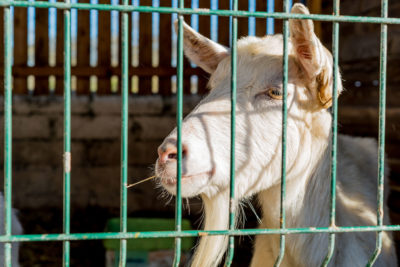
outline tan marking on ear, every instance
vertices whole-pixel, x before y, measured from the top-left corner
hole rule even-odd
[[[318,89],[317,87],[318,92],[318,96],[320,103],[323,108],[329,108],[332,104],[332,103],[331,80],[329,76],[330,76],[329,71],[325,68],[323,68],[321,72],[317,77]]]

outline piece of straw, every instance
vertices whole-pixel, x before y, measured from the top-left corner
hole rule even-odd
[[[156,178],[156,176],[152,176],[147,178],[146,178],[138,182],[131,184],[127,185],[127,188],[129,188],[137,185],[150,180]]]

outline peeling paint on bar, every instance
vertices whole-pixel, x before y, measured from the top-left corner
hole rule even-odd
[[[69,152],[65,152],[64,155],[64,171],[67,173],[71,172],[71,153]]]

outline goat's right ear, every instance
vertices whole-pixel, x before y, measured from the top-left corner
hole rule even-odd
[[[214,72],[218,65],[220,61],[228,55],[228,50],[223,46],[211,40],[200,34],[194,30],[184,22],[183,23],[184,52],[188,59],[209,73]],[[178,32],[178,20],[174,22],[176,32]]]
[[[308,19],[289,19],[291,40],[294,47],[294,51],[305,75],[310,81],[316,81],[318,98],[322,107],[329,108],[332,102],[332,84],[333,80],[332,71],[332,57],[330,53],[322,44],[314,32],[314,26],[312,20]],[[309,10],[304,5],[296,3],[293,7],[291,12],[295,14],[309,14]],[[342,88],[340,83],[338,90],[340,94]]]

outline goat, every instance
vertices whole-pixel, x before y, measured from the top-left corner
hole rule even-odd
[[[23,234],[22,233],[22,227],[20,222],[17,216],[17,212],[13,208],[12,213],[12,234],[17,235]],[[11,257],[12,266],[18,267],[19,265],[18,256],[19,258],[19,243],[13,243],[12,246],[12,259]],[[4,217],[3,219],[4,211],[4,198],[2,193],[0,191],[0,235],[4,235]],[[4,262],[4,243],[0,244],[0,266],[3,266]]]
[[[291,19],[289,23],[290,34],[288,59],[289,63],[287,104],[288,108],[287,131],[287,191],[285,204],[286,210],[286,227],[329,227],[331,131],[331,115],[329,109],[332,103],[333,71],[332,55],[321,43],[315,34],[312,20]],[[234,207],[237,211],[239,201],[257,195],[262,211],[261,228],[279,228],[282,127],[282,83],[283,39],[281,34],[262,37],[244,37],[237,42],[237,97],[236,118],[236,177],[235,188],[236,194]],[[183,158],[182,163],[182,197],[202,196],[205,214],[204,230],[219,230],[228,229],[229,215],[230,116],[230,54],[228,49],[206,38],[184,24],[184,53],[191,61],[211,74],[209,84],[210,92],[184,120],[182,127]],[[376,225],[376,207],[377,143],[372,139],[338,135],[336,224],[340,226]],[[281,266],[319,266],[326,256],[329,240],[329,233],[313,234],[295,234],[286,236],[285,253]],[[336,234],[336,247],[329,266],[365,266],[375,248],[375,232],[366,232]],[[176,128],[165,139],[158,149],[158,157],[155,171],[163,188],[172,194],[176,194]],[[227,236],[207,236],[201,238],[192,261],[192,266],[199,267],[217,266],[221,261],[227,248]],[[252,267],[273,266],[279,252],[279,235],[257,235],[255,241],[254,251],[251,263]],[[375,266],[398,266],[391,233],[384,231],[382,251]],[[291,13],[309,14],[308,9],[301,4],[294,4]],[[389,223],[386,205],[384,223]],[[338,93],[342,92],[342,84],[339,80]]]

